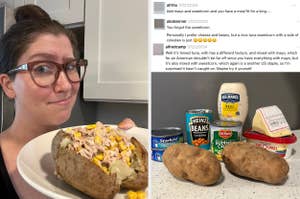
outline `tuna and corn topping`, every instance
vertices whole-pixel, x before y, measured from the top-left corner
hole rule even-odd
[[[93,124],[82,127],[74,128],[69,128],[65,129],[65,132],[70,135],[72,141],[67,144],[68,148],[75,151],[84,157],[88,159],[94,163],[102,169],[105,173],[109,174],[111,166],[117,161],[123,161],[129,167],[131,166],[132,162],[133,151],[135,150],[135,146],[130,142],[130,138],[123,134],[122,130],[108,126],[103,125],[100,121],[95,124]]]

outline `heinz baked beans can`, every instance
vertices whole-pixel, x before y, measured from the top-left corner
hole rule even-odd
[[[210,149],[210,125],[212,121],[213,116],[212,115],[212,110],[206,109],[191,109],[193,110],[188,110],[186,113],[186,135],[187,143],[194,146],[208,150]]]

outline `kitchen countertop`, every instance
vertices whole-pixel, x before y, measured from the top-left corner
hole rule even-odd
[[[221,163],[222,169],[223,179],[215,185],[211,186],[203,186],[195,184],[194,183],[177,179],[172,176],[162,162],[158,162],[151,160],[151,199],[165,199],[169,198],[176,199],[187,199],[191,198],[212,199],[252,199],[256,198],[271,199],[279,198],[286,199],[295,199],[300,197],[300,130],[293,131],[298,138],[298,141],[293,146],[293,154],[287,159],[290,169],[287,181],[282,185],[271,185],[264,183],[237,177],[228,172],[223,163]]]

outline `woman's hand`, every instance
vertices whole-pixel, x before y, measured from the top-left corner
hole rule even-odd
[[[133,120],[129,118],[127,118],[123,119],[118,125],[118,128],[125,130],[127,130],[131,128],[136,126],[136,125]]]

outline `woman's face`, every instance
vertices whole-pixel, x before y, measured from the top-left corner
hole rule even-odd
[[[73,83],[69,82],[64,72],[60,72],[59,76],[55,84],[52,86],[44,88],[36,85],[32,80],[29,72],[18,72],[14,80],[13,85],[15,95],[16,117],[20,116],[43,125],[52,126],[57,126],[63,123],[69,119],[72,109],[74,105],[79,88],[80,83]],[[61,34],[57,35],[47,34],[42,34],[30,45],[26,52],[22,55],[18,61],[18,65],[34,61],[53,61],[61,64],[65,63],[74,58],[72,46],[69,40],[66,36]]]

